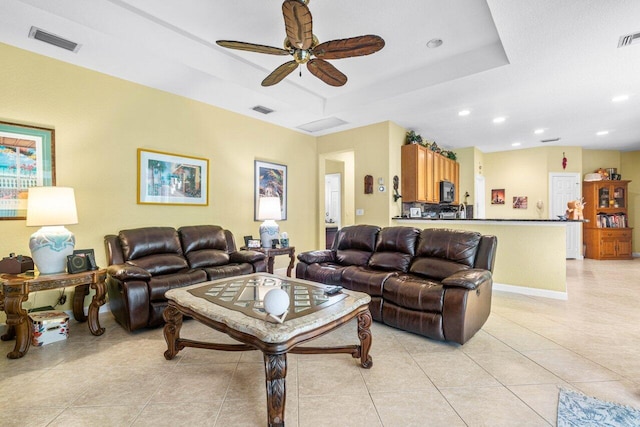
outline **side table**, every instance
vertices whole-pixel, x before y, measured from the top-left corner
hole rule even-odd
[[[104,334],[104,328],[100,327],[98,314],[100,308],[105,302],[105,288],[106,268],[79,273],[71,274],[63,273],[57,274],[32,276],[25,274],[0,274],[0,309],[5,310],[7,321],[8,332],[0,337],[3,341],[7,341],[15,337],[16,343],[13,351],[7,354],[7,358],[14,359],[23,357],[29,349],[31,338],[31,329],[29,325],[27,311],[22,308],[22,303],[27,300],[30,292],[34,292],[75,286],[73,302],[73,314],[75,319],[80,322],[88,321],[88,326],[91,333],[97,336]],[[90,287],[96,290],[88,310],[88,317],[84,315],[84,297],[89,294]]]
[[[267,259],[267,272],[274,275],[274,261],[276,256],[281,255],[288,255],[290,259],[290,262],[287,268],[287,276],[291,278],[291,272],[294,265],[295,257],[295,246],[290,246],[286,248],[251,248],[243,247],[240,249],[245,249],[252,250],[264,253]]]

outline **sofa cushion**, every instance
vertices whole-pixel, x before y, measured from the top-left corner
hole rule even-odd
[[[416,241],[421,231],[415,228],[398,226],[383,228],[378,234],[375,252],[371,257],[368,264],[372,269],[391,270],[405,273],[408,271],[412,258],[415,252]]]
[[[460,271],[467,270],[471,268],[463,264],[440,258],[429,258],[426,257],[422,258],[415,258],[410,268],[410,273],[425,277],[432,278],[436,280],[442,280]]]
[[[336,253],[336,259],[338,263],[345,266],[354,265],[366,265],[370,258],[372,253],[370,252],[358,250],[350,250],[338,250]]]
[[[152,277],[149,281],[149,297],[150,301],[166,301],[165,292],[171,289],[182,287],[206,281],[208,276],[204,270],[194,270],[188,269],[172,274],[167,274],[156,277]]]
[[[383,299],[387,302],[391,302],[400,307],[408,308],[413,310],[426,311],[440,313],[443,311],[444,291],[442,284],[436,281],[429,280],[407,275],[388,278],[384,285],[383,292]]]
[[[186,253],[185,255],[191,268],[201,268],[218,266],[228,264],[230,260],[230,255],[221,250],[215,249],[205,249],[201,250],[198,250]]]
[[[319,264],[315,263],[307,266],[303,273],[304,277],[299,277],[303,279],[331,285],[340,285],[341,283],[342,271],[348,267],[332,263],[325,263]],[[298,272],[297,268],[296,272]]]
[[[480,233],[457,230],[445,229],[426,229],[421,232],[418,247],[416,254],[417,257],[428,257],[444,259],[465,265],[468,267],[473,267],[480,240],[482,236]]]
[[[404,330],[434,339],[444,341],[443,324],[443,317],[442,313],[426,312],[417,311],[397,306],[390,302],[385,301],[382,306],[382,319],[383,323],[396,328]]]
[[[227,241],[224,229],[222,227],[213,225],[199,225],[195,226],[186,226],[178,228],[178,232],[184,253],[187,254],[191,252],[206,249],[212,249],[219,250],[223,252],[227,252]]]
[[[148,271],[153,276],[174,273],[189,267],[186,260],[183,256],[174,254],[158,254],[127,261],[127,264],[133,265]]]
[[[366,293],[373,297],[374,296],[382,296],[383,285],[388,278],[397,274],[396,272],[388,271],[379,271],[373,270],[365,266],[348,266],[342,272],[342,286],[348,289]]]
[[[158,254],[171,254],[182,255],[182,250],[177,231],[171,227],[147,227],[138,229],[122,230],[118,235],[125,261],[132,260]]]
[[[366,265],[371,255],[375,249],[376,240],[380,227],[368,225],[355,225],[341,228],[335,237],[334,248],[336,248],[336,260],[339,264],[346,265]]]
[[[248,263],[240,263],[238,264],[229,264],[217,266],[213,266],[204,268],[205,272],[206,270],[208,280],[214,280],[223,278],[236,276],[249,274],[253,273],[253,266]]]

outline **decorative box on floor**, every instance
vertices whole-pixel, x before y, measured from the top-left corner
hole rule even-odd
[[[29,317],[31,321],[32,335],[32,340],[31,344],[34,346],[40,346],[63,340],[68,337],[69,327],[69,317],[66,313],[59,311],[43,311],[30,313]]]

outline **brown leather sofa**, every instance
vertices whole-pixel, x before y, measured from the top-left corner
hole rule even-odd
[[[371,296],[370,307],[373,319],[394,327],[435,339],[463,344],[479,330],[488,318],[491,307],[492,275],[497,244],[496,236],[484,236],[479,233],[446,229],[420,229],[409,227],[390,227],[384,228],[368,225],[357,225],[339,229],[331,250],[312,251],[299,254],[295,277],[333,285],[339,285],[351,290],[365,292]]]
[[[265,255],[260,252],[236,249],[235,241],[231,232],[218,226],[211,225],[184,226],[177,230],[171,227],[149,227],[119,231],[119,235],[108,235],[104,238],[108,263],[106,284],[109,298],[110,309],[118,323],[129,331],[147,327],[154,327],[163,324],[162,314],[167,303],[164,293],[171,289],[221,278],[266,271]]]

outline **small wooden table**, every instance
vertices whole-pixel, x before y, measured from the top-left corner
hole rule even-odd
[[[284,417],[286,398],[285,380],[287,371],[287,354],[321,354],[346,353],[360,360],[360,365],[367,369],[372,367],[373,362],[369,352],[372,340],[370,328],[372,319],[369,308],[370,296],[364,293],[345,290],[339,295],[329,296],[324,295],[325,285],[299,279],[287,279],[263,273],[254,274],[222,279],[167,291],[168,306],[162,315],[166,322],[163,332],[168,347],[163,356],[169,361],[181,350],[187,347],[215,350],[234,351],[262,350],[265,367],[268,420],[268,427],[285,427]],[[184,315],[190,317],[237,340],[240,344],[228,344],[198,341],[179,337]],[[334,330],[354,318],[357,318],[357,333],[360,344],[329,347],[297,346]],[[291,297],[289,315],[282,324],[269,323],[264,317],[263,300],[265,293],[274,288],[284,289]]]
[[[88,325],[91,333],[97,336],[104,334],[104,328],[100,327],[98,314],[100,308],[105,302],[105,289],[106,269],[96,270],[73,274],[64,273],[47,275],[9,274],[0,274],[0,309],[6,312],[8,332],[0,337],[4,342],[16,338],[15,349],[7,354],[7,358],[14,359],[23,357],[28,351],[31,340],[31,329],[29,324],[27,311],[22,308],[22,303],[27,300],[30,292],[34,292],[75,286],[73,302],[73,314],[75,319],[80,322],[88,321]],[[88,309],[88,318],[84,313],[84,297],[89,294],[89,288],[97,290]]]
[[[287,268],[287,276],[291,278],[292,267],[293,269],[295,258],[295,246],[291,246],[284,248],[249,248],[245,247],[241,248],[261,252],[265,254],[267,259],[267,272],[273,275],[274,271],[274,261],[276,256],[283,255],[288,255],[290,258],[290,262]]]

